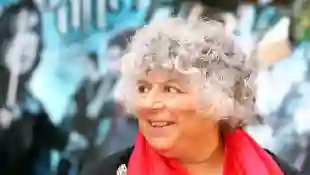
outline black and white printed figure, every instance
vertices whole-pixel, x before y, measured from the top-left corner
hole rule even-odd
[[[100,59],[105,59],[105,62],[109,63],[107,67],[108,71],[104,74],[100,73],[106,71],[99,71],[99,59],[96,54],[92,53],[84,57],[85,61],[84,65],[86,70],[82,81],[72,100],[74,104],[75,112],[72,113],[70,128],[85,137],[88,142],[88,148],[80,153],[80,168],[83,168],[93,161],[113,151],[117,151],[121,149],[120,146],[113,147],[112,145],[116,145],[123,144],[123,148],[130,144],[133,139],[136,132],[135,125],[124,116],[124,112],[121,105],[114,100],[114,89],[117,83],[119,72],[119,60],[127,44],[127,40],[135,33],[135,30],[127,30],[112,38],[109,42],[105,53],[105,57]],[[125,138],[124,143],[119,143],[120,137]],[[131,137],[122,137],[127,134],[132,135]]]
[[[137,125],[133,117],[128,115],[124,110],[121,104],[118,103],[115,99],[114,92],[117,87],[117,81],[119,77],[119,71],[120,65],[118,64],[120,60],[119,60],[124,52],[130,39],[136,33],[136,28],[132,28],[123,31],[109,40],[106,51],[106,58],[110,64],[110,73],[105,76],[115,77],[115,84],[112,89],[111,94],[110,100],[107,101],[103,107],[100,113],[101,116],[108,116],[110,120],[109,126],[105,133],[99,131],[103,130],[102,126],[108,127],[105,125],[101,125],[97,132],[98,134],[96,139],[96,143],[99,149],[99,156],[103,157],[112,153],[116,152],[125,148],[132,143],[135,137],[137,130]],[[115,113],[110,113],[108,109],[109,106],[114,106]],[[101,96],[102,99],[106,97]],[[102,119],[101,123],[105,121]]]
[[[75,130],[86,137],[90,137],[92,130],[91,132],[93,126],[88,126],[88,121],[91,122],[92,120],[97,118],[97,112],[90,112],[89,105],[97,95],[100,84],[102,77],[99,70],[98,58],[96,53],[92,53],[87,55],[83,56],[82,61],[82,67],[84,74],[77,90],[72,99],[73,107],[71,129]]]
[[[11,122],[18,114],[19,108],[27,90],[27,83],[30,79],[33,72],[36,68],[39,62],[40,54],[42,49],[41,32],[41,19],[40,14],[34,3],[31,1],[25,0],[4,9],[0,19],[0,79],[3,84],[0,88],[0,110],[1,116],[0,125],[5,128],[9,127]]]
[[[87,141],[88,147],[86,150],[82,150],[77,153],[80,162],[86,162],[92,160],[94,155],[90,157],[92,150],[96,148],[95,142],[97,135],[97,129],[100,125],[101,120],[115,114],[115,110],[114,103],[108,102],[108,97],[111,92],[116,81],[116,77],[111,76],[107,75],[102,75],[100,72],[98,60],[96,53],[90,53],[82,58],[83,67],[84,75],[76,92],[72,98],[72,104],[71,104],[73,111],[69,113],[66,121],[65,121],[70,130],[76,132],[81,136]]]
[[[0,149],[1,153],[0,164],[0,174],[16,174],[35,175],[48,174],[52,173],[50,151],[55,150],[61,152],[68,152],[78,149],[82,146],[79,141],[79,135],[75,133],[69,133],[60,126],[56,126],[52,121],[40,101],[33,96],[28,88],[28,83],[39,64],[43,47],[41,31],[41,15],[35,4],[32,0],[23,0],[5,8],[0,18],[0,80],[1,84],[0,89]],[[79,145],[74,147],[72,145]]]

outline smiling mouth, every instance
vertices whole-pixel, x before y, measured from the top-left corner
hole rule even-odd
[[[149,121],[149,124],[154,128],[162,128],[170,126],[174,124],[175,124],[175,122],[167,121]]]

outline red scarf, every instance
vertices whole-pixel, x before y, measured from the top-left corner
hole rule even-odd
[[[278,166],[268,154],[247,134],[243,130],[239,129],[235,131],[224,135],[225,143],[225,160],[223,168],[223,175],[283,175],[283,174]],[[155,152],[147,142],[144,137],[141,133],[139,133],[136,140],[135,147],[130,159],[128,168],[127,175],[190,175],[178,162],[170,160],[161,156]]]

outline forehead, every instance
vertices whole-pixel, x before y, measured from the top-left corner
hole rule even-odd
[[[39,15],[34,12],[30,10],[26,9],[21,9],[21,11],[17,14],[16,19],[17,25],[20,25],[21,23],[25,25],[30,25],[28,26],[33,27],[37,25],[39,21],[38,16]]]
[[[155,69],[143,72],[138,75],[138,80],[144,80],[148,82],[153,84],[160,83],[164,83],[169,82],[183,84],[188,84],[191,76],[182,74],[182,73],[175,71],[168,70],[158,68],[160,69]]]

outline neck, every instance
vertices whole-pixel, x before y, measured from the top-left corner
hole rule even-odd
[[[185,160],[181,160],[181,164],[187,169],[190,175],[218,175],[222,174],[222,168],[224,160],[224,146],[223,142],[222,137],[218,136],[213,140],[206,144],[200,149],[199,150],[199,146],[195,147],[197,146],[191,148],[189,153],[191,154],[193,158]]]

